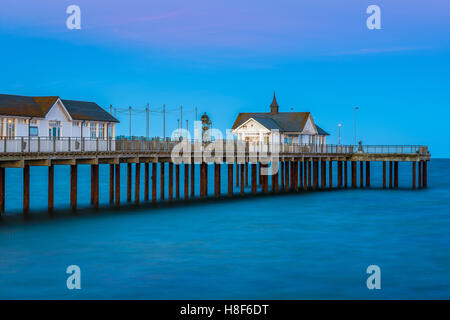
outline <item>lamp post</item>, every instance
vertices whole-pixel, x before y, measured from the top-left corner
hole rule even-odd
[[[343,126],[339,123],[338,125],[339,129],[339,138],[338,143],[340,146],[341,142],[341,126]]]
[[[359,108],[360,107],[355,107],[354,110],[354,145],[358,144],[357,143],[357,128],[356,123],[357,125],[356,120],[357,120],[356,115],[357,111]]]

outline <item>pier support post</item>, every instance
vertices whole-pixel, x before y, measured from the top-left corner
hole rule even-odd
[[[110,164],[109,177],[109,201],[111,205],[114,203],[114,164]]]
[[[389,163],[389,188],[392,188],[393,186],[393,163],[391,160]]]
[[[263,183],[264,183],[263,186],[263,191],[266,195],[268,193],[269,189],[268,179],[268,175],[266,174],[264,175],[262,175]],[[263,167],[266,168],[269,166],[266,164],[264,164]],[[267,171],[266,169],[265,171]]]
[[[304,159],[303,163],[304,171],[303,173],[304,177],[304,181],[303,186],[304,190],[307,190],[308,188],[308,160],[306,159]]]
[[[180,198],[180,166],[179,164],[175,164],[175,169],[176,191],[176,199],[179,200]]]
[[[285,173],[285,165],[284,161],[280,161],[280,169],[281,167],[280,179],[281,185],[280,185],[282,192],[284,189],[284,181],[285,177],[284,179]]]
[[[245,186],[247,186],[248,188],[249,184],[249,180],[248,176],[249,168],[248,169],[249,165],[249,162],[245,162]]]
[[[191,172],[190,176],[191,184],[191,198],[195,198],[195,163],[193,159],[192,158],[191,165]]]
[[[240,185],[240,193],[242,197],[245,193],[245,180],[244,182],[245,174],[245,164],[241,163],[240,166],[240,172],[241,175],[240,180],[241,178]]]
[[[292,183],[294,191],[297,192],[298,190],[298,161],[295,160],[291,162],[292,164],[292,176],[291,174],[292,179]]]
[[[184,166],[184,199],[187,200],[189,199],[189,163],[185,163]]]
[[[30,183],[30,169],[29,165],[25,165],[23,169],[23,212],[26,216],[29,212],[29,203]]]
[[[140,200],[140,163],[136,163],[135,166],[135,204],[139,204]]]
[[[290,161],[285,161],[285,181],[284,183],[285,187],[285,191],[289,191],[290,189],[290,181],[289,177],[290,173]]]
[[[239,187],[239,182],[240,178],[239,173],[239,163],[236,162],[235,166],[236,168],[236,174],[235,172],[236,176],[235,178],[236,180],[236,187]]]
[[[427,161],[423,161],[423,187],[426,188],[427,186]],[[4,186],[4,181],[3,184]],[[4,175],[3,176],[4,178]],[[3,202],[4,204],[4,201]]]
[[[169,202],[172,202],[173,200],[173,162],[169,162],[169,191],[168,198]]]
[[[357,183],[356,182],[356,161],[351,161],[351,170],[352,186],[354,188],[356,188]]]
[[[397,188],[398,188],[398,163],[399,165],[398,161],[395,161],[394,164],[394,187]]]
[[[157,167],[158,163],[156,162],[155,162],[153,163],[152,164],[152,202],[154,204],[156,204],[157,198]]]
[[[348,161],[345,160],[343,163],[344,167],[344,187],[347,188],[348,186]]]
[[[384,190],[386,187],[386,161],[383,161],[382,164],[382,174],[383,178],[382,182],[383,184],[382,186]]]
[[[70,185],[71,185],[70,190],[71,188],[70,196],[71,208],[72,210],[76,210],[77,208],[77,165],[71,165],[71,171],[70,169],[71,174]]]
[[[92,195],[93,199],[92,200],[92,205],[93,203],[95,209],[98,209],[99,205],[99,165],[97,164],[93,165],[91,165],[92,169],[93,177],[91,183],[92,183],[91,187],[92,191]]]
[[[322,189],[326,187],[326,179],[327,181],[326,172],[326,160],[325,162],[322,158],[321,165],[321,187]]]
[[[220,164],[218,163],[214,163],[214,176],[215,182],[214,187],[215,185],[214,194],[215,198],[219,198],[221,190],[220,189],[220,177],[221,171]]]
[[[316,159],[313,159],[313,188],[315,191],[318,187],[318,163]]]
[[[362,161],[360,161],[360,187],[363,188],[364,186],[364,162]]]
[[[131,202],[131,192],[132,174],[132,165],[133,164],[129,163],[127,165],[127,201],[130,202]]]
[[[422,188],[422,165],[423,161],[419,161],[418,164],[418,188]]]
[[[120,163],[116,164],[115,165],[115,202],[116,206],[119,206],[120,204]]]
[[[329,177],[329,187],[330,189],[333,187],[332,176],[333,178],[332,171],[332,163],[333,163],[331,159],[330,158],[329,165],[329,173],[328,171]]]
[[[257,172],[256,163],[252,163],[250,164],[251,168],[251,190],[252,194],[256,194],[257,190],[256,181],[256,174]]]
[[[53,212],[54,208],[54,165],[50,165],[48,168],[48,212]]]
[[[342,186],[342,161],[338,161],[338,188],[341,188]]]
[[[6,193],[5,184],[5,178],[6,172],[5,168],[0,168],[0,215],[5,212],[5,191]]]
[[[416,161],[413,161],[412,164],[412,189],[415,189],[416,187]]]
[[[165,164],[164,162],[160,162],[160,199],[163,200],[165,199]]]
[[[366,161],[366,187],[370,187],[370,161]]]
[[[303,164],[302,160],[301,163],[299,160],[298,164],[299,168],[299,188],[302,189],[303,189],[303,178],[304,180],[303,176],[304,174],[303,171]]]
[[[227,164],[228,170],[228,178],[227,176],[228,184],[228,196],[230,196],[230,198],[233,194],[233,164],[232,162]]]
[[[147,161],[144,165],[144,201],[149,201],[149,164]]]

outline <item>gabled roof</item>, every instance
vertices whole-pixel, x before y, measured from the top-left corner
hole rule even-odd
[[[67,100],[62,100],[63,104],[66,108],[69,113],[74,120],[83,120],[98,121],[115,122],[119,122],[117,119],[94,102],[90,102]]]
[[[32,97],[13,95],[0,94],[0,115],[10,116],[29,117],[35,117],[44,118],[47,113],[54,104],[59,98],[55,96],[47,97]]]
[[[59,98],[58,96],[43,97],[33,97],[13,95],[0,94],[0,116],[34,117],[39,118],[44,118],[53,105],[57,102]],[[120,122],[115,118],[95,103],[91,102],[76,101],[70,100],[61,100],[64,106],[74,120],[86,120],[112,122]]]
[[[239,113],[237,118],[232,127],[232,129],[235,129],[248,120],[248,119],[253,118],[269,129],[277,129],[283,132],[299,132],[303,131],[303,129],[310,115],[310,112],[281,112],[276,114],[272,113]],[[260,122],[263,121],[270,126],[268,128],[264,123]],[[271,125],[274,128],[270,128]]]

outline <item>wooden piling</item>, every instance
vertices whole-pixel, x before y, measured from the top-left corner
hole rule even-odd
[[[329,177],[329,188],[331,189],[333,187],[332,176],[332,162],[330,159],[329,164],[329,171],[328,169],[329,173],[328,171]]]
[[[240,179],[241,179],[240,184],[240,193],[242,197],[245,193],[245,179],[244,181],[245,175],[245,164],[241,163],[240,166],[240,171],[241,176]]]
[[[394,187],[397,188],[398,188],[398,165],[399,165],[398,161],[395,161],[394,164]]]
[[[298,161],[300,162],[298,162],[299,170],[299,188],[302,189],[303,189],[303,162]]]
[[[158,163],[156,162],[155,162],[153,163],[152,164],[152,202],[154,204],[156,204],[157,200],[157,167]]]
[[[426,188],[427,186],[427,161],[423,161],[423,187]],[[3,177],[4,179],[4,174]],[[3,184],[4,186],[4,181]],[[3,202],[4,204],[4,201]]]
[[[322,189],[326,187],[326,182],[327,178],[326,173],[326,166],[327,162],[323,160],[321,162],[321,187]]]
[[[110,164],[109,177],[109,201],[111,205],[114,204],[114,164]]]
[[[285,165],[284,161],[280,161],[280,164],[279,162],[281,169],[280,180],[281,184],[280,187],[282,191],[284,190],[285,170]]]
[[[343,163],[344,167],[344,187],[347,188],[348,186],[348,161],[344,161]]]
[[[245,168],[245,186],[248,187],[249,185],[249,180],[248,176],[249,168],[248,169],[249,163],[247,162],[246,161],[244,166]]]
[[[228,196],[232,196],[233,194],[233,163],[231,162],[232,163],[228,163],[228,177],[227,175],[228,181]]]
[[[351,170],[352,186],[354,188],[356,188],[357,183],[356,180],[356,161],[351,161]]]
[[[190,181],[191,187],[191,198],[195,198],[195,163],[192,159],[191,164],[191,172],[190,177],[191,183]]]
[[[366,187],[370,187],[370,161],[366,161]]]
[[[0,170],[0,215],[5,212],[5,191],[6,193],[5,184],[5,176],[6,172],[5,168],[1,167]]]
[[[76,210],[77,208],[77,165],[71,165],[71,171],[70,169],[71,175],[70,183],[71,189],[70,196],[71,208],[72,210]]]
[[[299,188],[298,178],[299,176],[298,161],[292,161],[293,165],[293,172],[294,170],[293,179],[293,183],[294,191],[298,192]]]
[[[136,163],[135,166],[135,204],[139,204],[140,200],[140,163]]]
[[[382,164],[382,172],[383,180],[382,185],[383,189],[386,189],[386,161],[383,161]]]
[[[251,163],[251,190],[252,194],[256,194],[257,190],[257,186],[256,175],[257,172],[256,163]]]
[[[214,179],[215,181],[214,186],[215,186],[214,190],[214,194],[215,198],[219,198],[220,196],[221,189],[220,186],[220,177],[221,171],[220,164],[218,163],[214,163]]]
[[[94,199],[95,179],[94,165],[91,165],[90,172],[91,181],[90,196],[90,204],[93,205],[94,203]]]
[[[54,165],[50,165],[48,168],[48,212],[53,212],[54,208]]]
[[[169,202],[172,202],[173,200],[173,162],[169,162],[169,176],[168,183],[169,181],[168,198]]]
[[[131,202],[131,194],[132,172],[132,163],[127,163],[127,201],[130,202]]]
[[[99,207],[99,165],[97,164],[93,165],[91,165],[93,168],[93,184],[91,188],[93,189],[93,204],[95,209],[98,209]]]
[[[263,186],[263,191],[266,195],[267,194],[269,190],[268,175],[266,174],[262,174]],[[267,169],[268,165],[266,164],[264,164],[263,167],[266,168],[266,172],[267,174]]]
[[[179,164],[175,164],[175,176],[176,184],[175,182],[176,188],[176,199],[179,200],[180,198],[180,166]]]
[[[304,177],[304,181],[303,186],[304,190],[307,190],[308,188],[308,160],[306,159],[304,159],[303,163],[304,171],[303,173]]]
[[[316,190],[317,190],[318,186],[318,161],[315,159],[313,159],[313,189]]]
[[[311,189],[312,187],[312,161],[310,160],[308,160],[308,189]]]
[[[144,201],[149,201],[149,164],[147,161],[144,165]]]
[[[419,161],[418,164],[418,188],[422,188],[422,161]]]
[[[115,164],[115,202],[116,206],[119,206],[120,204],[120,162],[119,164]]]
[[[364,162],[362,161],[360,161],[360,187],[363,188],[364,186]]]
[[[165,164],[164,162],[160,162],[160,199],[163,200],[165,199]]]
[[[187,200],[189,199],[189,163],[185,163],[184,166],[184,199]]]
[[[393,163],[391,160],[389,163],[389,188],[392,188],[393,186]]]
[[[412,164],[412,189],[415,189],[416,187],[416,161],[413,161]]]
[[[29,212],[29,205],[30,185],[30,169],[29,165],[25,165],[23,169],[23,212],[26,216]]]
[[[290,173],[290,163],[289,161],[285,161],[285,182],[284,180],[285,191],[289,191],[290,187],[289,175]]]
[[[239,173],[239,165],[236,161],[235,168],[236,166],[236,187],[239,187],[239,182],[240,178]]]
[[[343,166],[342,161],[338,161],[338,188],[342,188],[343,182],[342,176],[343,172],[342,173]]]

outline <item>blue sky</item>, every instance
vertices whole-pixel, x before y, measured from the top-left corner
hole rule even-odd
[[[450,3],[443,1],[328,0],[306,1],[192,1],[129,1],[44,0],[31,2],[22,0],[2,0],[0,11],[0,93],[35,95],[58,95],[64,98],[94,101],[101,105],[142,110],[148,102],[151,109],[159,110],[164,103],[171,112],[166,117],[167,130],[176,128],[179,114],[175,111],[181,104],[186,111],[182,119],[188,119],[192,130],[193,108],[209,113],[215,126],[221,129],[230,128],[238,112],[267,111],[275,89],[281,111],[311,111],[316,123],[332,134],[328,142],[337,143],[338,123],[342,123],[342,143],[353,143],[353,106],[358,106],[358,137],[366,144],[429,144],[433,156],[450,157],[447,126],[449,116],[450,86]],[[66,7],[72,4],[80,5],[82,17],[82,30],[66,29]],[[366,9],[371,3],[381,7],[381,30],[367,30],[366,25]],[[162,116],[158,113],[150,113],[150,136],[162,135]],[[145,115],[137,112],[133,117],[132,134],[145,135]],[[128,134],[128,118],[124,112],[117,115],[122,122],[118,133]]]

